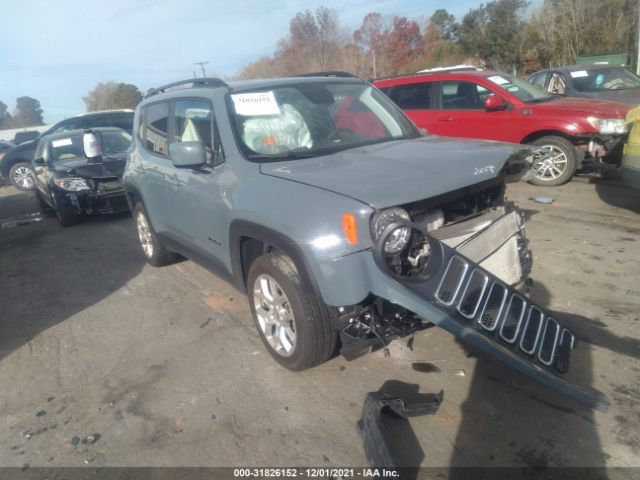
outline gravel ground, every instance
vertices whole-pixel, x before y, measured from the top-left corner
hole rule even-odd
[[[524,184],[510,185],[507,195],[528,213],[527,233],[534,256],[532,297],[574,328],[580,340],[569,379],[602,390],[612,404],[606,413],[594,412],[547,389],[491,359],[474,355],[447,333],[433,327],[416,335],[412,352],[404,341],[393,342],[389,359],[378,352],[348,363],[341,356],[309,371],[294,373],[280,368],[264,350],[251,319],[245,296],[189,260],[156,270],[143,262],[131,216],[93,218],[65,230],[53,218],[39,216],[34,196],[0,187],[0,442],[1,466],[247,466],[363,466],[367,464],[355,427],[367,392],[382,390],[412,397],[444,390],[444,401],[437,413],[394,425],[390,436],[405,465],[448,466],[640,466],[640,221],[640,193],[587,175],[559,188],[543,189]],[[557,199],[550,205],[540,205],[530,198],[549,194]]]

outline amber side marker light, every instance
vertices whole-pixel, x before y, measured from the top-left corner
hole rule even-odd
[[[342,218],[343,231],[348,243],[352,245],[356,245],[358,241],[357,234],[357,227],[356,220],[354,215],[350,213],[343,213]]]

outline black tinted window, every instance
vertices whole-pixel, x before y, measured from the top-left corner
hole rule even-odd
[[[127,115],[117,115],[112,117],[112,126],[123,129],[124,130],[131,134],[133,127],[133,114],[129,114]]]
[[[479,85],[471,82],[461,81],[447,81],[442,83],[442,103],[442,109],[465,110],[484,109],[483,98],[486,98],[488,91]]]
[[[106,127],[110,126],[109,117],[105,116],[90,116],[81,119],[80,124],[80,128],[85,129],[99,127]]]
[[[58,124],[56,128],[53,130],[48,132],[48,134],[55,133],[72,130],[75,129],[80,128],[80,124],[78,119],[69,119]]]
[[[532,76],[529,81],[533,84],[537,86],[542,89],[544,89],[549,73],[547,72],[542,72]]]
[[[168,152],[167,144],[168,130],[168,123],[169,105],[166,103],[157,103],[147,107],[145,117],[146,124],[145,141],[145,145],[148,150],[161,155],[166,156]]]
[[[418,83],[420,84],[401,85],[388,88],[385,92],[389,97],[393,101],[403,110],[415,110],[430,109],[432,104],[431,99],[431,93],[433,90],[433,84],[429,83]]]

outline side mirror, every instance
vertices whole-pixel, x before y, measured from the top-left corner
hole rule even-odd
[[[484,107],[486,111],[495,111],[504,110],[508,107],[503,99],[496,95],[491,95],[486,98],[484,103]]]
[[[185,167],[196,168],[205,165],[207,160],[206,152],[202,143],[198,141],[189,141],[185,142],[172,143],[169,147],[169,156],[171,160],[176,167]]]

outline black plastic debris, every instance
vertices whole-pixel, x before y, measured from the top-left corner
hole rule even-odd
[[[425,394],[420,396],[420,401],[411,403],[398,396],[391,396],[386,393],[379,391],[368,393],[364,404],[362,417],[357,424],[357,431],[362,440],[365,454],[372,467],[395,469],[401,466],[393,452],[392,441],[385,430],[385,417],[399,419],[406,422],[408,418],[436,413],[443,399],[443,390],[436,394]]]

